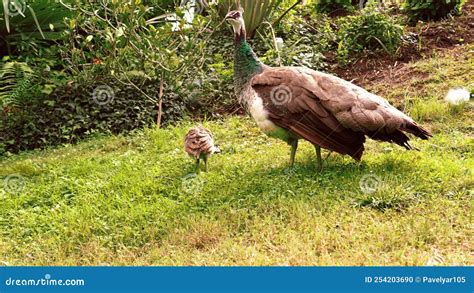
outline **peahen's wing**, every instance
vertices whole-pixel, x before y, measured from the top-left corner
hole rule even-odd
[[[385,100],[351,83],[331,75],[304,68],[290,67],[281,67],[277,68],[269,68],[251,80],[251,85],[264,102],[264,106],[269,112],[269,117],[275,124],[290,130],[313,143],[337,152],[350,155],[359,160],[363,152],[364,134],[376,139],[397,143],[408,148],[408,138],[402,131],[410,132],[425,139],[430,135],[427,131],[417,125],[412,119],[393,107]]]
[[[309,90],[307,84],[314,82],[296,68],[288,67],[281,67],[279,68],[269,68],[260,74],[255,76],[251,81],[251,85],[258,95],[262,98],[265,109],[268,111],[270,120],[279,126],[289,130],[295,134],[315,144],[342,154],[348,154],[358,161],[361,158],[364,148],[365,137],[363,133],[354,131],[343,126],[337,119],[334,114],[330,111],[322,104],[320,99]]]

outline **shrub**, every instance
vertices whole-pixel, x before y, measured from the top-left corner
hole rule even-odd
[[[259,50],[258,46],[253,46],[259,51],[258,54],[266,64],[274,66],[284,65],[289,66],[305,66],[317,70],[325,70],[327,66],[323,53],[333,49],[336,43],[336,34],[331,24],[331,20],[328,16],[314,13],[310,6],[303,6],[287,15],[275,28],[275,35],[282,38],[284,42],[282,47],[279,53],[274,49],[275,45],[270,41],[274,38],[269,31],[265,37],[266,49],[269,51]],[[280,57],[280,63],[278,63],[278,57]]]
[[[380,11],[376,8],[374,3],[370,3],[369,5],[356,15],[349,16],[342,18],[339,24],[340,28],[338,32],[338,48],[337,52],[341,62],[345,64],[348,60],[349,54],[354,53],[359,53],[367,49],[375,51],[382,49],[391,54],[395,54],[401,42],[401,38],[403,34],[403,26],[394,18]]]
[[[318,0],[315,5],[315,7],[316,11],[326,13],[332,13],[342,11],[352,11],[353,9],[353,5],[352,0]]]
[[[85,84],[79,84],[67,86],[56,90],[50,95],[24,102],[21,108],[8,107],[9,111],[4,111],[0,115],[0,141],[4,144],[0,146],[0,153],[7,151],[14,152],[65,143],[73,143],[84,137],[93,133],[125,133],[134,129],[149,125],[156,121],[157,110],[156,103],[145,98],[137,93],[135,88],[129,85],[122,85],[112,78],[108,78]],[[173,118],[181,116],[184,108],[184,103],[173,99],[173,103],[164,100],[164,109],[163,120],[170,122]],[[98,86],[105,86],[110,87],[110,93],[106,96],[94,96],[94,92]],[[158,91],[158,86],[155,82],[142,85],[142,90],[149,93]]]
[[[439,20],[446,17],[458,15],[461,13],[461,10],[465,0],[406,0],[403,7],[409,17],[411,22],[415,22],[418,20]]]

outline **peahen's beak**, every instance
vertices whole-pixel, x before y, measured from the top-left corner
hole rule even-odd
[[[241,12],[239,11],[233,10],[235,11],[231,11],[226,15],[225,20],[231,19],[235,20],[239,18],[241,16]]]

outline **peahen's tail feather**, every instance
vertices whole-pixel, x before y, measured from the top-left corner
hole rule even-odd
[[[415,122],[411,122],[413,123],[408,124],[403,130],[416,136],[420,138],[426,140],[433,136],[432,135],[429,131],[420,126]]]

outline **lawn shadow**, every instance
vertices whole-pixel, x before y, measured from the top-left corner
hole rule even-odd
[[[321,201],[324,206],[331,206],[341,204],[348,204],[358,207],[369,206],[390,208],[393,201],[394,193],[398,192],[413,179],[411,175],[416,168],[416,164],[411,164],[408,158],[401,158],[397,152],[396,157],[392,154],[381,154],[377,157],[357,162],[346,156],[332,154],[324,162],[322,171],[317,171],[316,162],[314,156],[309,156],[305,159],[301,159],[291,168],[283,162],[278,165],[249,168],[248,162],[241,165],[228,165],[215,163],[208,173],[204,172],[196,173],[194,164],[191,160],[181,164],[175,175],[177,187],[190,209],[206,213],[212,209],[220,208],[245,209],[249,210],[261,209],[267,205],[279,204],[286,201],[295,201],[310,202]],[[391,183],[395,185],[392,191]],[[372,196],[377,196],[376,201]]]
[[[330,201],[334,204],[344,202],[356,205],[360,202],[374,202],[371,198],[380,192],[391,196],[390,183],[395,182],[399,185],[415,170],[416,166],[408,161],[397,157],[384,157],[374,161],[367,161],[357,162],[341,156],[331,156],[325,162],[322,171],[318,171],[314,159],[310,158],[302,162],[297,163],[294,167],[284,166],[260,169],[254,172],[245,174],[245,177],[259,179],[241,183],[239,193],[234,196],[234,200],[245,199],[247,195],[254,195],[258,192],[262,200],[267,200],[273,197],[284,197],[299,198],[310,201],[319,198],[324,201]],[[383,204],[385,195],[381,194],[382,204],[377,206],[390,207],[390,204]]]

